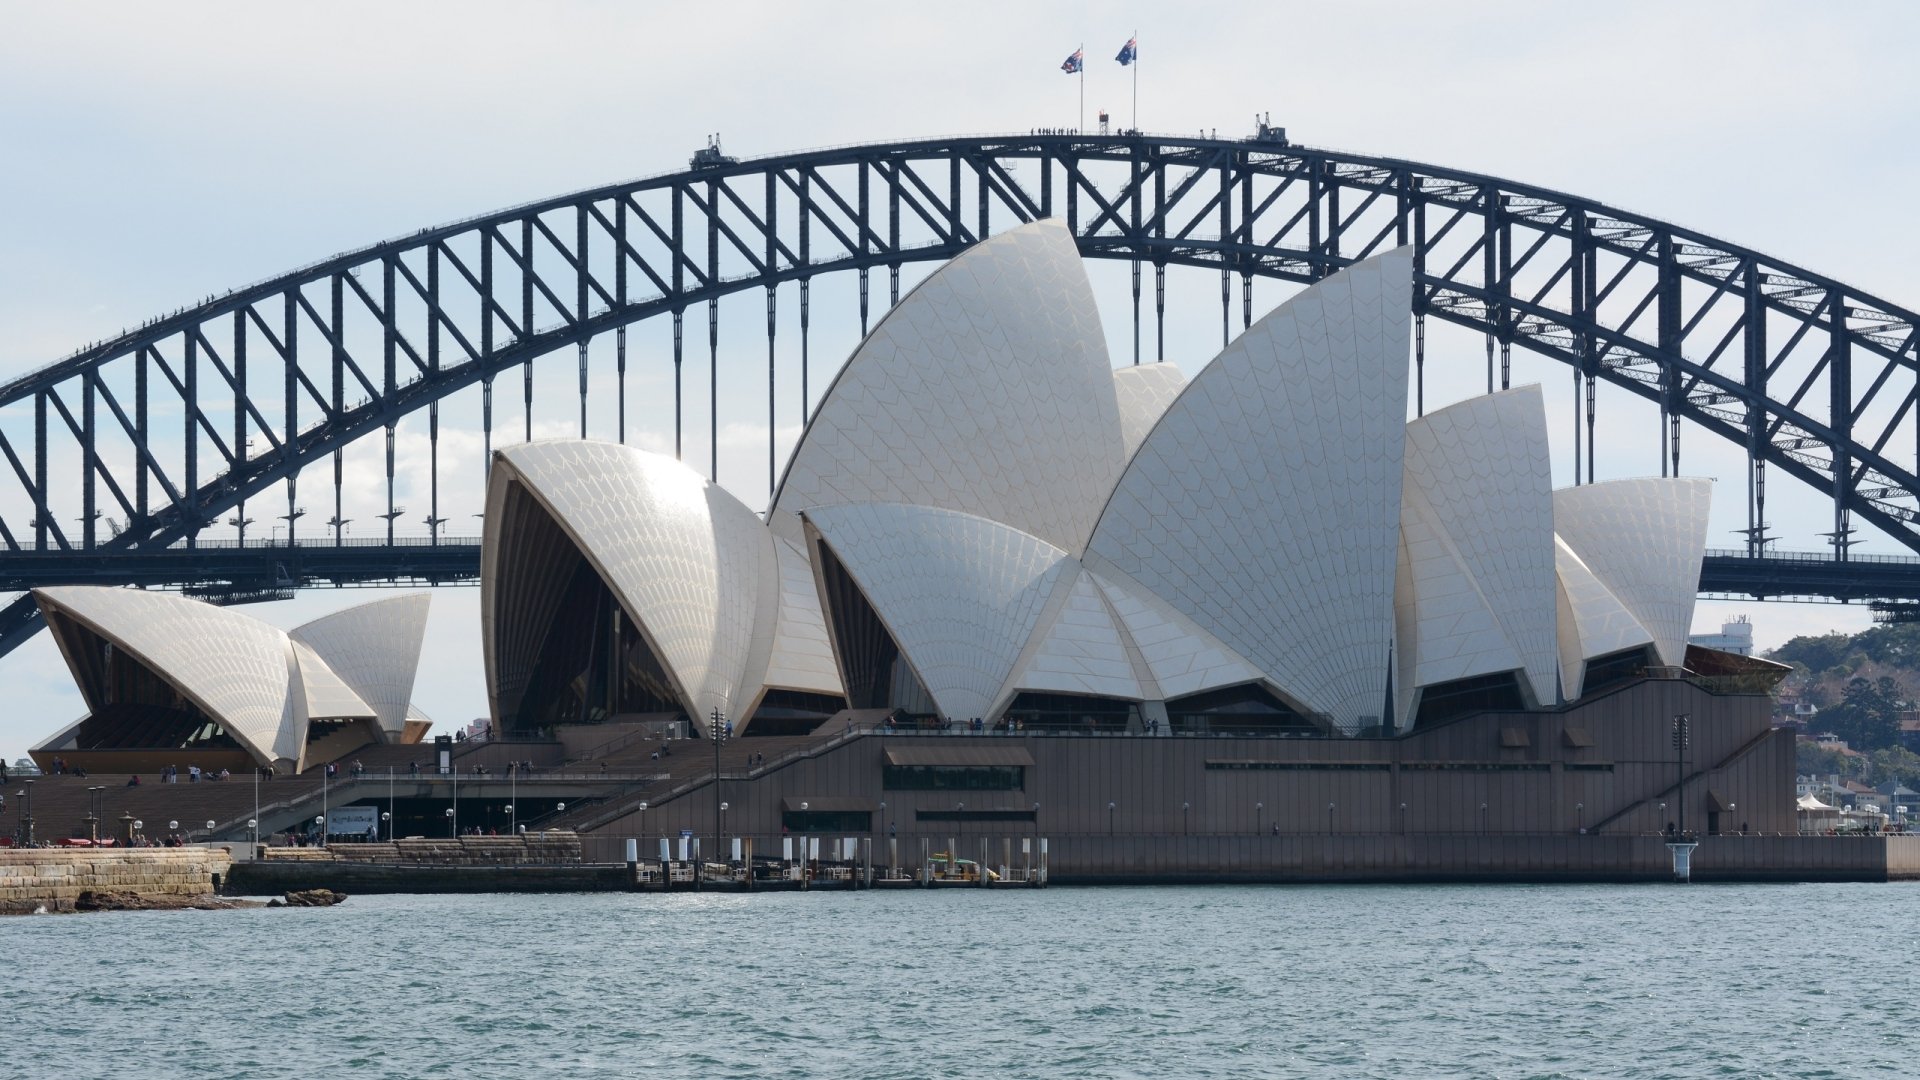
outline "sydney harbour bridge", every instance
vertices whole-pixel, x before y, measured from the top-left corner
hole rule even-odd
[[[1898,618],[1920,600],[1920,557],[1861,555],[1850,548],[1874,534],[1920,554],[1920,316],[1849,286],[1729,242],[1569,195],[1476,173],[1298,146],[1264,123],[1249,139],[1035,133],[858,145],[739,161],[708,148],[684,171],[565,195],[393,239],[210,298],[89,347],[0,387],[0,591],[82,582],[184,588],[222,603],[277,597],[307,585],[470,582],[478,575],[478,540],[446,534],[438,490],[442,400],[479,384],[486,445],[498,420],[533,434],[534,359],[576,349],[580,435],[588,436],[589,344],[610,337],[619,394],[616,429],[592,434],[627,441],[628,330],[648,319],[671,324],[671,352],[635,349],[636,362],[673,367],[675,448],[697,464],[702,448],[685,446],[684,379],[707,377],[708,469],[719,469],[721,298],[764,294],[768,421],[774,427],[780,304],[798,305],[801,410],[806,409],[813,282],[830,274],[856,278],[860,330],[899,296],[902,266],[947,260],[990,232],[1045,216],[1069,225],[1085,258],[1123,261],[1131,269],[1132,339],[1113,348],[1137,362],[1165,358],[1168,267],[1217,270],[1222,341],[1252,321],[1255,278],[1311,283],[1360,258],[1410,244],[1415,262],[1415,404],[1425,410],[1428,324],[1439,319],[1484,337],[1487,389],[1508,385],[1515,346],[1564,363],[1574,407],[1574,481],[1594,480],[1601,381],[1658,406],[1662,473],[1683,468],[1682,426],[1735,443],[1745,463],[1746,521],[1742,546],[1708,554],[1703,593],[1870,601]],[[394,535],[395,426],[424,410],[433,460],[427,537]],[[342,452],[361,439],[386,440],[385,537],[343,536]],[[1768,481],[1813,487],[1832,514],[1824,552],[1776,552],[1767,525]],[[0,611],[0,654],[38,630],[30,595]],[[274,537],[246,537],[248,499],[273,499]],[[332,519],[302,521],[316,490],[331,495]],[[238,539],[202,536],[225,519]],[[730,388],[753,372],[728,371]]]

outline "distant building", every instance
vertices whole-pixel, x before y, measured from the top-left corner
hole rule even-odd
[[[1688,639],[1690,644],[1743,656],[1753,656],[1753,628],[1746,615],[1742,614],[1722,623],[1720,632],[1716,634],[1691,634]]]

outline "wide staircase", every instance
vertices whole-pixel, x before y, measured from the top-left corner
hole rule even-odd
[[[142,774],[140,786],[127,787],[128,775],[92,774],[85,777],[62,775],[27,778],[12,775],[4,786],[5,806],[0,815],[0,837],[13,838],[18,834],[26,801],[17,794],[26,788],[25,780],[32,779],[31,799],[36,841],[49,844],[63,838],[87,835],[85,820],[93,804],[90,788],[102,787],[100,837],[122,840],[122,815],[144,822],[144,835],[159,843],[169,832],[168,821],[178,821],[178,832],[201,838],[210,819],[224,829],[248,819],[254,813],[255,785],[251,772],[222,781],[206,780],[191,784],[183,774],[178,783],[163,784],[154,776]],[[258,799],[262,807],[312,795],[322,786],[317,771],[298,777],[283,777],[259,783]]]
[[[641,740],[585,760],[584,764],[608,763],[609,769],[655,774],[651,781],[630,786],[601,800],[570,806],[565,812],[528,824],[549,828],[589,830],[634,811],[643,800],[654,803],[713,777],[715,760],[711,743],[702,740],[690,739],[664,742]],[[738,738],[723,744],[720,754],[720,772],[727,777],[749,778],[779,767],[805,751],[830,742],[834,733],[823,731],[811,735]],[[665,747],[667,754],[656,760],[652,755]]]

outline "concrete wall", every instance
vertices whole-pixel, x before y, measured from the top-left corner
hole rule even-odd
[[[172,849],[137,849],[115,850],[51,848],[0,851],[0,913],[28,913],[42,907],[49,911],[71,911],[79,894],[89,891],[118,891],[146,895],[204,896],[215,892],[215,875],[224,879],[230,872],[231,858],[225,848],[192,847]]]
[[[900,735],[867,737],[754,777],[723,777],[720,798],[730,803],[726,832],[778,836],[783,802],[850,796],[874,805],[874,831],[949,833],[955,826],[921,822],[922,812],[1029,811],[1038,802],[1036,828],[1048,837],[1270,835],[1277,824],[1282,836],[1369,835],[1574,835],[1611,818],[1606,834],[1654,833],[1677,808],[1670,720],[1678,713],[1691,715],[1693,734],[1686,793],[1689,828],[1705,831],[1710,790],[1737,806],[1719,822],[1725,831],[1794,833],[1792,736],[1771,731],[1770,700],[1763,696],[1714,696],[1686,681],[1643,681],[1563,711],[1479,715],[1400,739],[1319,739],[1090,736]],[[1019,791],[901,791],[882,788],[882,767],[888,746],[957,746],[972,743],[1025,747],[1034,760]],[[685,827],[704,835],[714,831],[712,787],[705,786],[596,830],[617,835],[676,835]],[[960,831],[1024,834],[1028,825],[967,823]]]

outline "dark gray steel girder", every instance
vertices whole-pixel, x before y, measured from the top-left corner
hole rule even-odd
[[[1270,137],[1242,140],[1028,134],[876,144],[736,161],[582,191],[419,232],[340,255],[163,317],[0,387],[0,406],[32,402],[32,447],[19,446],[0,422],[0,489],[12,485],[33,520],[0,523],[0,579],[34,584],[34,559],[69,550],[102,557],[103,580],[138,581],[225,512],[414,411],[541,355],[732,294],[886,266],[896,287],[901,264],[948,259],[991,230],[993,213],[1016,222],[1063,211],[1087,257],[1170,264],[1307,283],[1392,246],[1414,246],[1417,313],[1432,315],[1544,354],[1655,402],[1835,499],[1835,560],[1847,560],[1851,514],[1920,552],[1920,439],[1894,437],[1916,426],[1917,315],[1835,281],[1733,244],[1562,193],[1465,171],[1301,147]],[[151,442],[149,396],[181,409],[184,430],[178,466]],[[69,535],[51,509],[57,494],[83,492],[81,529]],[[96,479],[125,521],[96,531]],[[116,457],[100,452],[101,431],[132,448]],[[201,448],[224,471],[200,483]],[[48,436],[78,443],[80,453],[57,457]],[[0,646],[21,617],[0,612]],[[354,320],[367,320],[377,337],[352,339]],[[381,273],[380,289],[362,288],[360,271]],[[284,379],[257,374],[279,361]]]

